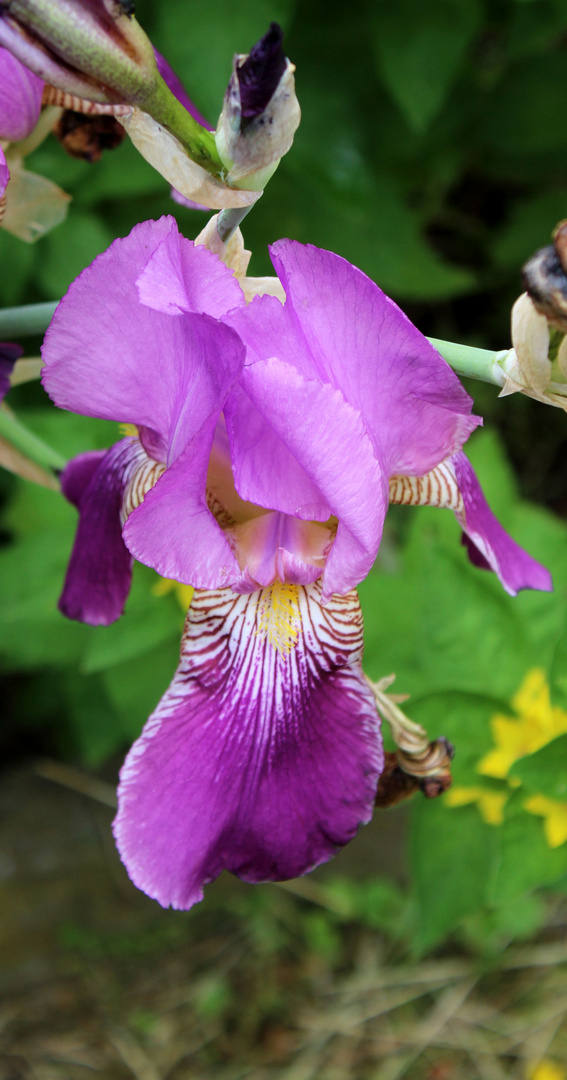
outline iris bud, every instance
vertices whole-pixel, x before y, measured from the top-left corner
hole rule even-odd
[[[294,76],[295,66],[285,57],[282,46],[282,30],[276,23],[272,23],[269,30],[248,54],[238,54],[234,57],[232,74],[226,93],[223,108],[216,131],[216,144],[221,159],[228,171],[226,178],[231,185],[252,190],[261,190],[278,165],[280,159],[290,148],[300,120],[300,109],[295,92]]]

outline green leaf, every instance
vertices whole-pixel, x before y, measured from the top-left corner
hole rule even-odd
[[[86,765],[96,767],[106,760],[124,745],[125,738],[120,725],[120,719],[111,703],[101,680],[95,677],[87,677],[74,671],[68,671],[62,685],[67,706],[75,750]]]
[[[151,591],[159,580],[154,571],[136,563],[134,568],[132,589],[128,598],[124,615],[110,626],[93,628],[91,639],[82,661],[81,669],[86,674],[93,673],[145,654],[171,638],[178,646],[183,624],[183,616],[174,594],[158,597]]]
[[[546,153],[560,148],[565,149],[566,139],[564,127],[558,119],[562,115],[567,94],[567,59],[563,50],[552,53],[548,53],[514,65],[494,92],[488,105],[480,133],[481,144],[500,154],[517,158]]]
[[[567,843],[552,850],[546,842],[542,818],[527,813],[521,807],[522,796],[518,792],[519,800],[506,809],[507,816],[502,826],[492,830],[498,838],[500,855],[495,864],[495,871],[490,885],[489,902],[497,906],[508,904],[538,888],[552,884],[560,880],[567,871]]]
[[[40,667],[47,664],[65,664],[78,662],[92,628],[65,619],[56,608],[62,585],[69,553],[68,532],[55,528],[25,538],[0,552],[0,590],[3,600],[0,610],[0,647],[5,665],[15,670]]]
[[[31,276],[36,258],[36,249],[31,245],[23,242],[0,228],[0,265],[4,268],[9,267],[9,272],[3,271],[0,275],[0,305],[5,306],[10,306],[18,303]]]
[[[460,267],[443,261],[425,240],[421,217],[404,202],[396,178],[385,175],[373,176],[369,173],[363,185],[360,178],[350,186],[337,189],[330,174],[322,175],[296,153],[295,146],[289,159],[284,162],[270,183],[269,200],[262,199],[251,216],[247,232],[254,247],[254,232],[260,236],[273,235],[273,220],[277,216],[278,234],[320,246],[338,253],[362,269],[386,291],[397,298],[426,299],[458,295],[476,287],[475,275]]]
[[[76,276],[99,254],[106,249],[114,238],[112,233],[97,216],[71,207],[71,211],[65,221],[38,243],[42,245],[41,258],[36,270],[36,279],[48,299],[60,299]]]
[[[484,907],[495,853],[496,830],[484,823],[475,807],[447,809],[440,799],[431,801],[423,800],[414,803],[410,852],[417,906],[417,934],[414,943],[416,950],[421,953],[431,948],[446,937],[467,917]]]
[[[130,139],[126,138],[116,150],[104,154],[101,160],[91,169],[77,190],[76,203],[82,206],[91,206],[108,199],[130,200],[135,197],[164,194],[167,190],[167,183],[161,176],[135,149]]]
[[[540,248],[551,243],[551,233],[557,222],[563,218],[567,211],[567,195],[562,187],[558,190],[543,192],[532,198],[517,203],[505,228],[497,234],[493,247],[493,255],[498,265],[518,268]]]
[[[510,776],[519,779],[524,787],[530,791],[543,794],[550,798],[567,802],[567,733],[554,739],[539,750],[516,761],[510,770]]]
[[[154,649],[150,664],[143,658],[136,658],[106,669],[101,675],[104,686],[120,720],[121,729],[125,737],[131,741],[138,737],[146,720],[158,703],[170,684],[179,661],[179,640],[175,639],[162,644]]]
[[[373,43],[381,75],[409,123],[415,130],[424,131],[442,107],[480,23],[480,7],[474,0],[429,0],[425,4],[419,0],[399,0],[395,6],[384,2],[373,7],[372,16]]]
[[[506,705],[500,700],[470,693],[447,692],[432,694],[415,701],[410,701],[403,707],[411,718],[425,727],[432,740],[444,735],[454,745],[456,753],[451,767],[455,784],[479,785],[479,776],[477,770],[478,762],[492,746],[490,719]]]

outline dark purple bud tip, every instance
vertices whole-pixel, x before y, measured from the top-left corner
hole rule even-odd
[[[239,84],[241,104],[241,130],[264,111],[275,91],[286,68],[286,58],[282,47],[283,31],[277,23],[272,23],[268,31],[254,46],[244,63],[238,67],[236,72]]]

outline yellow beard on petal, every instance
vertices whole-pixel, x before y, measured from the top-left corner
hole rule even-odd
[[[299,605],[299,586],[294,584],[284,584],[277,581],[272,585],[261,590],[258,600],[257,612],[258,624],[256,635],[261,638],[266,640],[280,653],[288,655],[297,644],[301,627],[301,615]]]

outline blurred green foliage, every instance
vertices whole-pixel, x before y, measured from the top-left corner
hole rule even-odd
[[[168,0],[167,5],[138,0],[138,18],[181,76],[196,104],[214,123],[221,106],[234,51],[247,51],[274,19],[286,30],[286,52],[295,63],[303,120],[292,149],[244,226],[246,244],[253,250],[252,273],[270,273],[267,244],[283,235],[333,249],[361,267],[409,311],[425,333],[503,348],[509,343],[509,308],[520,290],[519,265],[547,241],[553,226],[567,211],[567,130],[562,117],[567,94],[567,1],[558,0],[363,0],[354,6],[311,0],[252,0],[241,6],[226,0]],[[491,505],[516,540],[554,571],[555,593],[507,597],[493,576],[469,566],[452,514],[433,510],[392,510],[377,567],[361,588],[366,630],[365,668],[375,678],[396,671],[395,691],[412,695],[407,711],[435,737],[444,734],[456,745],[455,783],[478,783],[477,764],[491,744],[490,719],[497,711],[511,712],[510,700],[534,664],[546,670],[555,702],[567,708],[566,524],[547,510],[522,501],[505,452],[493,431],[475,436],[470,452]],[[65,621],[56,606],[74,533],[76,514],[59,496],[3,476],[5,545],[0,549],[0,664],[7,679],[7,747],[20,752],[24,741],[96,767],[129,744],[163,693],[176,666],[183,614],[174,595],[157,596],[155,574],[138,565],[125,617],[110,628],[92,628]],[[475,947],[496,951],[507,938],[529,934],[543,917],[536,887],[564,888],[567,878],[567,844],[550,850],[541,823],[512,795],[501,826],[486,825],[475,805],[451,809],[443,803],[414,799],[409,847],[413,883],[409,892],[390,879],[325,882],[321,909],[304,922],[313,949],[333,953],[337,926],[354,919],[425,951],[456,931]],[[125,142],[95,166],[70,159],[52,136],[29,158],[29,167],[52,178],[74,196],[67,221],[31,248],[0,231],[0,304],[58,299],[83,266],[142,219],[172,213],[189,237],[202,228],[205,216],[172,203],[164,180]],[[475,388],[479,409],[501,428],[525,489],[565,511],[564,416],[528,400],[498,402],[493,388]],[[67,456],[109,444],[117,437],[113,425],[57,413],[34,385],[14,391],[9,401],[36,433]],[[514,766],[526,790],[562,796],[567,768],[564,737]],[[203,998],[203,1011],[218,1009],[218,988],[212,984]],[[274,921],[269,913],[256,921],[270,944]]]

